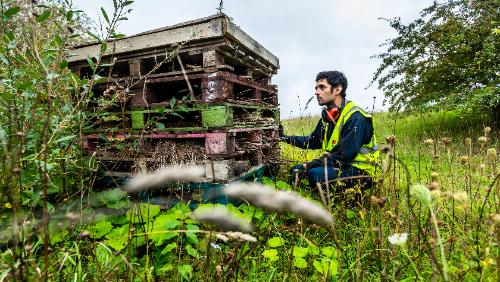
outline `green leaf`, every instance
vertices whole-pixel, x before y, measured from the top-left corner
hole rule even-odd
[[[53,142],[56,143],[57,145],[57,143],[66,141],[74,139],[74,138],[78,136],[76,135],[73,135],[69,136],[63,137]]]
[[[165,125],[161,123],[155,123],[155,126],[159,129],[161,129],[159,130],[165,129]]]
[[[269,244],[269,246],[273,248],[278,247],[283,245],[283,239],[279,237],[274,237],[270,239],[269,239],[267,243]]]
[[[129,209],[126,213],[127,219],[132,220],[132,223],[139,223],[146,222],[150,220],[160,212],[159,206],[147,204],[141,203],[142,204],[138,204],[134,205],[133,209]]]
[[[295,257],[294,260],[294,266],[298,268],[306,268],[307,266],[307,261],[301,257]]]
[[[71,21],[72,18],[74,13],[73,12],[71,9],[70,11],[68,11],[66,15],[67,21]]]
[[[107,14],[103,8],[102,6],[101,9],[101,10],[104,17],[108,24],[110,24],[109,18],[108,18]]]
[[[88,32],[88,34],[95,38],[97,40],[101,43],[102,43],[102,40],[96,35],[90,32]]]
[[[128,235],[129,231],[129,225],[124,225],[120,228],[116,228],[112,229],[109,233],[107,233],[105,237],[110,240],[106,243],[108,243],[110,247],[114,248],[116,250],[120,250],[124,248],[127,242],[127,237],[123,237]]]
[[[124,2],[122,6],[124,7],[129,5],[133,3],[135,1],[127,1],[125,2]]]
[[[175,105],[176,101],[175,97],[171,97],[173,98],[170,100],[170,106],[172,109]]]
[[[104,42],[101,46],[101,53],[102,53],[106,52],[107,48],[107,44],[105,43]]]
[[[296,246],[294,246],[293,251],[293,255],[297,257],[303,257],[307,256],[308,252],[308,248],[303,248]]]
[[[12,31],[10,31],[6,33],[6,35],[9,40],[9,41],[13,41],[15,38],[15,37]]]
[[[174,249],[177,248],[177,245],[174,241],[173,243],[169,244],[162,250],[161,254],[166,254],[170,252]]]
[[[111,230],[113,229],[113,224],[112,226],[111,222],[106,221],[103,221],[96,223],[94,226],[89,228],[90,236],[92,238],[100,238],[105,235]]]
[[[87,61],[89,64],[92,70],[95,70],[95,67],[93,62],[89,55],[87,55]]]
[[[69,38],[73,38],[81,36],[81,34],[74,34],[70,36],[69,37]]]
[[[185,232],[186,236],[190,242],[196,245],[198,244],[198,240],[197,233],[193,232]],[[186,224],[186,229],[189,230],[199,230],[199,227],[195,225],[189,224],[187,226]]]
[[[102,82],[106,81],[107,78],[106,77],[102,77],[98,79],[97,79],[94,84],[104,83]]]
[[[148,128],[153,122],[156,118],[156,116],[153,116],[147,123],[145,127]]]
[[[42,13],[42,14],[36,17],[36,21],[38,22],[42,22],[46,20],[50,17],[51,13],[51,10],[47,9]]]
[[[189,112],[184,106],[180,105],[179,107],[178,105],[178,108],[185,112]]]
[[[13,7],[9,9],[5,12],[4,12],[3,16],[6,17],[10,17],[16,14],[20,11],[20,7]]]
[[[171,112],[170,114],[181,118],[182,119],[183,119],[185,118],[181,115],[175,112]]]
[[[320,260],[322,261],[314,260],[313,264],[316,270],[322,274],[322,275],[326,275],[328,272],[328,276],[332,276],[337,274],[338,272],[338,267],[337,263],[339,263],[335,260],[331,260],[324,259]]]
[[[113,190],[100,192],[99,195],[102,201],[107,207],[117,209],[121,208],[126,207],[128,203],[127,203],[126,199],[127,193],[119,188],[117,188]]]
[[[192,247],[192,246],[188,244],[187,246],[186,244],[186,248],[185,248],[188,254],[196,258],[198,258],[198,251]]]
[[[110,36],[110,38],[121,38],[125,37],[125,34],[117,34]]]
[[[58,44],[58,45],[62,47],[63,46],[63,42],[59,35],[56,34],[55,37]]]
[[[122,17],[118,18],[118,21],[128,20],[128,18],[126,17]]]
[[[192,269],[191,265],[183,265],[178,267],[178,270],[182,277],[187,280],[190,280],[191,275],[192,271]],[[134,2],[132,1],[128,1],[125,3],[130,2]]]
[[[106,136],[105,136],[101,134],[99,134],[99,137],[107,143],[109,143],[109,141]]]
[[[114,8],[116,11],[118,9],[117,2],[116,0],[113,0]]]
[[[59,69],[62,70],[68,66],[68,62],[65,60],[61,60],[63,61],[59,62]]]
[[[181,223],[176,219],[179,219],[181,215],[179,214],[170,214],[162,213],[155,218],[153,223],[152,228],[149,228],[152,233],[149,237],[155,243],[156,247],[162,245],[164,241],[168,240],[179,235],[175,232],[165,233],[156,233],[154,232],[169,231],[169,229],[165,226],[170,227],[168,222],[176,222],[170,225],[176,227]]]
[[[276,249],[267,249],[262,253],[262,257],[263,256],[271,261],[275,261],[279,259],[278,252]]]
[[[330,246],[326,247],[323,247],[321,251],[323,255],[330,259],[337,258],[337,250]]]
[[[2,54],[0,54],[0,58],[4,64],[5,63],[7,65],[9,65],[9,62],[6,57]]]

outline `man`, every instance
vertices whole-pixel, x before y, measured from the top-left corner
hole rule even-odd
[[[322,149],[330,155],[326,154],[321,158],[292,167],[291,174],[298,168],[300,177],[305,174],[311,187],[316,187],[316,182],[323,184],[325,180],[325,170],[324,165],[326,156],[327,174],[328,181],[345,177],[365,175],[375,175],[379,154],[373,127],[373,118],[359,106],[346,99],[347,80],[344,74],[338,71],[325,71],[318,74],[316,78],[316,95],[319,105],[327,107],[322,111],[322,116],[313,132],[307,136],[294,136],[284,135],[281,128],[280,135],[285,136],[285,142],[304,149]],[[361,189],[366,189],[371,187],[372,180],[368,178],[359,178],[344,181],[348,188],[352,188],[361,183]]]

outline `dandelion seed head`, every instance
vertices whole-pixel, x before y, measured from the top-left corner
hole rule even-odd
[[[483,131],[486,133],[484,134],[488,134],[491,130],[491,128],[489,127],[485,127]]]
[[[487,137],[486,137],[482,136],[484,137],[479,137],[478,140],[479,144],[483,146],[484,145],[486,145],[487,141]]]

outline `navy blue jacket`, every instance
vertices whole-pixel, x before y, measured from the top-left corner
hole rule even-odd
[[[373,128],[372,121],[366,118],[360,112],[354,112],[344,125],[340,133],[340,140],[333,148],[331,152],[331,158],[326,159],[328,166],[339,167],[339,162],[342,166],[344,170],[356,156],[361,146],[369,143],[373,135]],[[285,142],[304,149],[321,149],[325,129],[320,118],[314,131],[309,136],[303,136],[285,135]],[[307,163],[307,169],[309,169],[322,166],[324,161],[322,157]],[[329,121],[328,139],[330,139],[334,128],[333,122]]]

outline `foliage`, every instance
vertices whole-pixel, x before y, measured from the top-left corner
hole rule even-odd
[[[459,107],[471,109],[492,109],[498,105],[498,86],[500,82],[498,78],[500,63],[498,55],[500,48],[498,44],[499,34],[492,31],[500,18],[498,1],[489,1],[450,0],[452,1],[435,2],[420,13],[422,17],[407,25],[403,24],[401,17],[386,21],[400,35],[387,41],[380,46],[387,46],[387,51],[372,57],[382,59],[382,63],[375,73],[371,83],[378,82],[378,88],[385,92],[385,103],[389,103],[393,111],[403,108],[408,111],[451,109]]]

